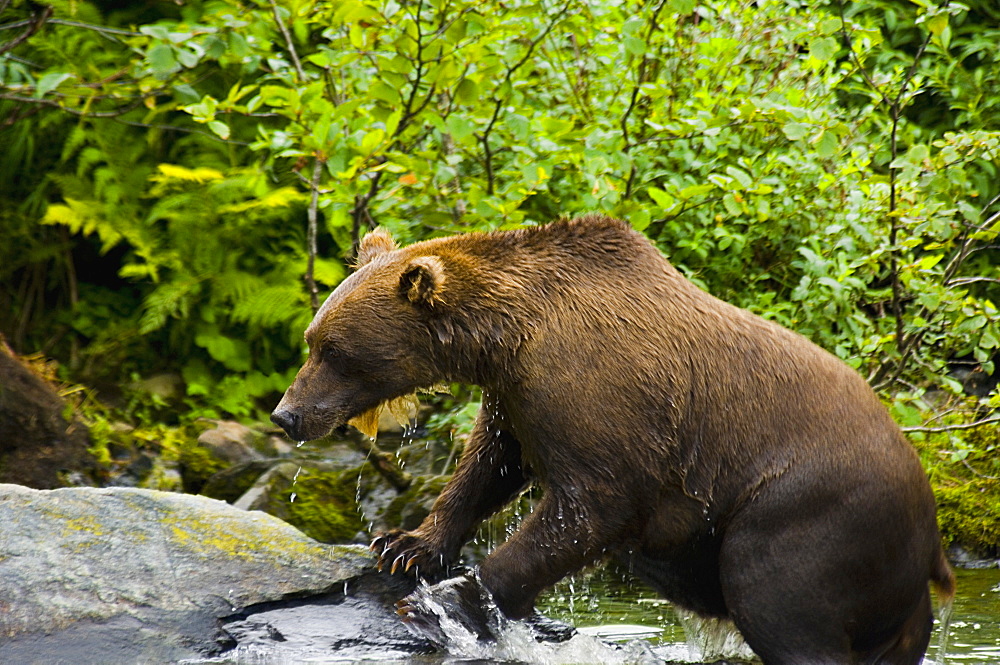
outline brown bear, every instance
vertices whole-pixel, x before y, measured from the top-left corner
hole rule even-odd
[[[594,214],[538,227],[440,238],[397,249],[388,234],[376,230],[361,242],[357,269],[331,294],[306,331],[309,357],[271,417],[295,440],[313,439],[415,389],[450,381],[477,384],[483,388],[483,406],[455,473],[418,529],[386,534],[374,543],[386,567],[432,575],[454,560],[479,523],[533,483],[543,488],[539,504],[513,535],[479,564],[479,578],[506,616],[526,617],[540,592],[565,576],[608,557],[616,558],[664,597],[701,615],[730,618],[765,664],[920,663],[933,621],[928,582],[949,598],[955,581],[941,549],[932,492],[916,455],[867,383],[852,369],[802,336],[708,295],[682,276],[645,238],[621,221]]]

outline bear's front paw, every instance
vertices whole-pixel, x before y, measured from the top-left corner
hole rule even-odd
[[[397,612],[413,633],[430,640],[440,647],[446,647],[454,641],[461,643],[470,636],[481,642],[495,641],[505,620],[474,572],[465,575],[448,579],[432,586],[422,581],[413,593],[396,603]]]
[[[424,538],[411,532],[394,530],[374,538],[369,549],[378,556],[377,568],[380,572],[388,565],[390,574],[394,574],[398,571],[408,572],[412,569],[421,576],[432,576],[445,569],[446,563],[444,553]]]

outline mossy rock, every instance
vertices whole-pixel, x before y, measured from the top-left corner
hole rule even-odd
[[[957,545],[981,557],[992,557],[1000,553],[1000,454],[1000,431],[992,427],[982,427],[949,437],[941,436],[914,441],[926,468],[935,494],[938,510],[938,522],[946,545]]]
[[[235,506],[253,510],[260,510],[284,520],[315,540],[326,543],[352,543],[359,532],[363,532],[365,527],[356,500],[357,470],[325,470],[284,461],[267,471],[248,492],[236,502]]]
[[[407,530],[411,530],[417,527],[429,513],[434,502],[443,489],[450,477],[438,475],[416,476],[407,490],[391,501],[381,517],[387,528],[401,528]]]
[[[993,557],[1000,551],[1000,485],[995,481],[954,483],[946,485],[938,485],[934,489],[938,505],[938,520],[943,537],[948,544],[957,544],[982,556]]]
[[[293,486],[289,487],[285,495],[288,501],[288,521],[317,541],[327,543],[351,543],[359,532],[363,532],[365,527],[356,499],[357,470],[322,472],[305,468]]]
[[[230,464],[214,455],[208,449],[195,445],[187,445],[179,453],[179,466],[182,477],[184,491],[193,494],[199,493],[210,478],[217,473],[229,468]]]

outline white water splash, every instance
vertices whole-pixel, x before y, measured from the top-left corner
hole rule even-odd
[[[583,663],[600,663],[610,665],[649,665],[662,663],[661,658],[655,655],[647,643],[638,639],[631,640],[623,645],[613,645],[592,634],[580,632],[564,642],[537,642],[535,631],[523,622],[505,620],[501,622],[494,642],[485,642],[453,620],[443,619],[440,625],[450,641],[446,648],[449,656],[461,660],[482,660],[490,662],[508,662],[531,663],[535,665],[573,665]]]
[[[484,640],[451,613],[453,601],[439,601],[435,594],[435,588],[423,585],[417,594],[421,611],[433,614],[441,631],[448,662],[471,660],[476,661],[530,663],[534,665],[573,665],[581,663],[599,663],[611,665],[660,665],[662,660],[641,637],[649,637],[650,628],[640,626],[642,634],[623,634],[624,626],[584,629],[562,642],[538,641],[539,633],[526,622],[506,619],[490,598],[486,602],[486,611],[490,618],[491,640]],[[630,639],[625,644],[612,644],[607,639]],[[411,630],[421,636],[420,630],[411,625]],[[434,639],[440,643],[442,636],[438,635]]]
[[[676,607],[677,615],[685,634],[689,652],[688,659],[692,661],[712,662],[718,660],[752,660],[755,656],[731,621],[716,619],[708,619]]]

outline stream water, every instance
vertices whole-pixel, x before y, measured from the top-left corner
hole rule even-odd
[[[483,643],[457,625],[447,627],[448,650],[418,655],[392,648],[388,639],[384,648],[373,646],[377,641],[347,649],[321,649],[315,640],[311,648],[291,648],[295,642],[238,649],[226,657],[198,662],[232,665],[279,665],[351,663],[396,663],[402,665],[433,665],[483,663],[523,663],[554,665],[589,663],[624,665],[659,665],[679,663],[752,662],[752,654],[722,626],[705,624],[674,609],[643,586],[625,580],[608,568],[564,581],[538,601],[539,612],[578,627],[578,634],[565,642],[539,642],[525,623],[504,621],[498,626],[496,643]],[[1000,569],[957,570],[958,589],[951,616],[947,654],[940,654],[941,626],[937,624],[924,665],[948,663],[955,665],[1000,665]],[[329,631],[331,618],[324,618],[321,612],[302,607],[303,614],[290,620],[317,635]]]
[[[700,654],[699,650],[714,637],[710,630],[678,612],[670,605],[642,586],[624,582],[607,571],[600,571],[586,578],[563,581],[539,603],[539,610],[553,618],[563,620],[589,633],[613,636],[615,626],[623,626],[622,635],[635,634],[652,644],[654,653],[664,660],[687,661],[711,660],[711,654]],[[976,570],[956,570],[957,591],[951,616],[946,658],[942,660],[939,651],[942,636],[940,622],[936,622],[925,662],[973,665],[1000,665],[1000,568]],[[648,629],[639,635],[640,627]]]

